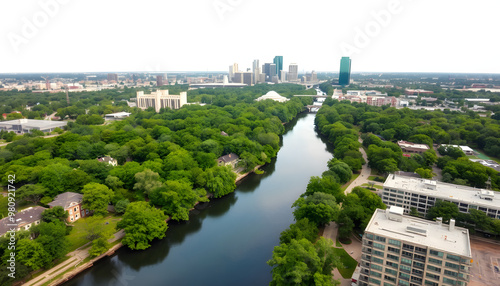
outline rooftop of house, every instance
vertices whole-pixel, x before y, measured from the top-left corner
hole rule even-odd
[[[222,161],[226,163],[234,161],[239,159],[238,155],[234,154],[236,153],[231,153],[226,155],[225,155],[218,158],[218,160]]]
[[[66,209],[74,205],[76,205],[82,202],[83,195],[78,193],[70,192],[66,192],[60,194],[56,196],[52,202],[48,203],[48,205],[52,207],[59,206],[64,207],[62,208]]]
[[[31,207],[18,212],[14,216],[11,222],[10,217],[6,217],[0,220],[0,236],[5,234],[9,230],[16,225],[19,227],[32,223],[41,219],[41,214],[46,209],[40,206],[34,206],[36,207]]]

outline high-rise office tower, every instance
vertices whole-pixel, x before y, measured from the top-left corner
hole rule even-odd
[[[234,79],[234,75],[237,71],[238,73],[238,65],[239,64],[235,63],[234,64],[229,66],[229,80],[232,82]]]
[[[157,83],[157,87],[163,86],[163,75],[157,75],[156,78]]]
[[[283,69],[283,56],[275,56],[273,62],[276,66],[276,73],[280,78],[281,81],[281,72]]]
[[[254,80],[253,77],[253,73],[251,72],[236,72],[234,75],[234,82],[239,83],[248,84],[246,85],[251,86]]]
[[[350,84],[351,63],[351,61],[349,57],[342,57],[341,60],[340,70],[339,77],[339,85],[343,85],[346,86]]]
[[[254,84],[255,84],[259,81],[260,75],[260,68],[259,61],[258,59],[253,61],[253,74]]]
[[[118,80],[118,75],[115,73],[108,73],[107,77],[108,83],[109,81],[113,81],[117,82]]]
[[[265,63],[263,66],[263,71],[266,75],[266,81],[272,81],[274,76],[276,76],[276,65],[272,63]]]
[[[468,229],[455,226],[455,220],[450,219],[449,225],[442,224],[442,219],[438,218],[436,222],[404,215],[403,208],[393,206],[386,210],[376,209],[365,230],[362,243],[361,269],[357,285],[363,286],[380,285],[405,285],[409,286],[426,285],[432,286],[449,285],[456,285],[467,286],[469,281],[472,260],[469,233]]]
[[[298,65],[294,63],[293,63],[289,65],[288,80],[290,82],[294,82],[298,81]]]

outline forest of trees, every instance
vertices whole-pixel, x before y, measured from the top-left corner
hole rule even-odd
[[[204,106],[189,105],[177,110],[162,109],[159,113],[149,110],[130,109],[119,100],[135,96],[135,91],[118,92],[114,90],[71,96],[80,99],[70,106],[65,106],[65,98],[58,94],[44,94],[40,97],[27,93],[0,94],[7,99],[11,111],[25,104],[39,104],[40,112],[48,113],[56,111],[61,116],[76,120],[69,122],[65,132],[56,137],[43,138],[38,133],[10,138],[12,142],[0,150],[0,184],[6,187],[8,174],[15,174],[19,206],[46,205],[58,194],[69,191],[83,194],[83,207],[92,210],[95,216],[106,215],[108,204],[114,204],[117,214],[123,214],[123,218],[118,224],[118,228],[126,230],[123,243],[132,249],[146,249],[153,238],[162,238],[167,228],[166,217],[179,221],[189,219],[189,211],[199,202],[206,202],[210,196],[218,198],[234,191],[236,175],[231,168],[217,165],[217,157],[234,152],[240,157],[239,166],[245,171],[252,171],[255,166],[269,163],[279,150],[280,138],[284,131],[283,124],[291,120],[304,110],[304,106],[312,103],[312,98],[296,97],[285,103],[280,103],[269,100],[257,102],[253,100],[268,91],[268,86],[257,86],[240,89],[221,89],[192,91],[194,99],[210,98],[213,104]],[[62,220],[43,221],[38,227],[17,234],[22,247],[17,249],[19,267],[25,275],[30,271],[50,266],[53,260],[65,255],[68,249],[65,235],[71,231]],[[124,110],[131,112],[131,116],[121,121],[113,121],[103,125],[102,114]],[[92,253],[97,254],[106,249],[108,234],[93,236]],[[290,97],[294,93],[306,93],[305,88],[298,85],[277,85],[275,90],[280,90]],[[96,159],[106,155],[116,158],[119,164],[115,167]],[[5,217],[7,201],[0,200],[0,216]],[[56,253],[50,248],[52,243],[60,245]],[[146,228],[138,227],[146,218],[149,222]],[[2,246],[0,256],[9,255]],[[0,246],[6,243],[6,238],[0,238]],[[8,113],[9,109],[3,106],[3,111]]]

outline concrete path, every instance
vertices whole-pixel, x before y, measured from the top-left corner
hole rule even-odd
[[[366,163],[362,167],[360,175],[346,188],[345,193],[346,195],[350,193],[354,187],[363,185],[364,184],[369,182],[368,178],[371,174],[371,169],[368,165],[368,162],[367,155],[363,147],[362,147],[358,150],[361,152]],[[361,137],[357,140],[361,143],[362,143]]]
[[[59,275],[67,271],[75,268],[80,265],[83,260],[89,256],[88,252],[91,248],[90,246],[82,249],[78,249],[74,251],[67,254],[67,256],[71,256],[71,258],[51,268],[41,275],[27,282],[22,285],[29,286],[39,286],[45,284]],[[109,243],[112,243],[119,239],[123,238],[124,234],[125,234],[123,229],[114,234],[114,237],[108,240]]]

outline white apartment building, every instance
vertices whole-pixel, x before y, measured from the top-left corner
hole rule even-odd
[[[382,200],[387,206],[394,206],[403,207],[405,214],[409,213],[412,207],[416,208],[420,214],[427,214],[428,209],[432,207],[438,199],[444,201],[455,203],[461,212],[468,213],[470,209],[476,209],[484,212],[489,216],[496,219],[500,219],[500,197],[492,191],[465,186],[446,183],[433,180],[409,177],[394,174],[390,174],[386,180],[381,194]]]
[[[450,285],[467,286],[469,281],[469,274],[472,262],[469,233],[465,228],[455,227],[455,221],[451,220],[449,225],[443,225],[440,219],[435,222],[403,215],[403,209],[394,206],[386,210],[377,209],[371,219],[363,235],[361,267],[358,285],[362,286],[373,285],[394,286],[399,285],[408,286],[427,285],[431,286]]]
[[[162,108],[180,109],[183,105],[187,104],[187,92],[181,92],[180,95],[169,95],[169,90],[158,90],[150,94],[146,94],[142,91],[137,91],[137,107],[138,107],[144,110],[150,107],[154,108],[157,113]]]

